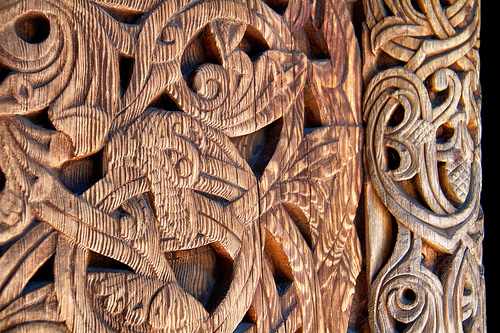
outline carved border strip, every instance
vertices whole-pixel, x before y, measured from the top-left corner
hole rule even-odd
[[[422,332],[485,332],[484,277],[482,267],[483,216],[479,201],[481,186],[481,117],[481,95],[479,83],[479,53],[480,1],[446,1],[424,0],[415,2],[391,0],[364,0],[365,20],[363,35],[364,77],[366,85],[363,102],[363,111],[366,124],[366,168],[365,198],[367,241],[367,273],[370,285],[369,316],[372,332],[392,332],[406,330]]]

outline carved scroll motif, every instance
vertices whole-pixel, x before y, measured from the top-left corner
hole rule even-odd
[[[346,332],[356,279],[361,267],[360,245],[353,222],[361,189],[361,78],[360,57],[349,14],[343,1],[193,1],[129,0],[41,1],[6,0],[0,7],[0,330],[99,332],[181,331],[186,332]],[[449,247],[465,238],[477,218],[477,201],[451,176],[458,167],[476,176],[476,151],[463,149],[479,141],[470,133],[476,119],[474,71],[461,77],[444,72],[436,77],[437,89],[445,90],[450,85],[463,91],[438,113],[439,122],[452,124],[461,138],[438,146],[439,161],[448,161],[443,171],[448,176],[450,193],[467,204],[455,213],[466,215]],[[423,123],[422,130],[431,130],[433,118],[419,120],[422,111],[416,111],[408,126]],[[458,267],[463,261],[473,269],[470,242],[466,251],[456,255]],[[453,305],[458,295],[448,301],[450,312],[460,317]],[[465,106],[464,114],[449,110],[458,104]],[[450,279],[465,280],[461,268]]]
[[[481,267],[482,257],[483,218],[479,200],[481,185],[480,147],[481,133],[480,109],[481,101],[478,73],[479,61],[478,57],[480,1],[392,1],[364,0],[366,23],[364,31],[364,78],[367,84],[363,105],[366,128],[366,160],[369,173],[366,189],[367,226],[369,234],[369,276],[371,280],[370,306],[369,310],[371,330],[375,332],[484,332],[484,280]],[[395,241],[390,258],[384,257],[384,246]],[[391,240],[391,219],[395,219],[397,239]]]

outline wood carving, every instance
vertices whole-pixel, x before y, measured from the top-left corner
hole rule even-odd
[[[481,174],[481,95],[479,77],[480,0],[0,0],[0,331],[19,332],[419,332],[485,332],[484,279],[482,269],[483,214],[480,206]]]
[[[0,3],[0,126],[1,210],[0,330],[68,332],[174,332],[346,332],[356,279],[361,269],[361,247],[353,223],[361,190],[361,84],[361,59],[347,6],[341,1],[162,1],[94,0],[70,1],[48,0],[7,0]]]
[[[479,201],[481,183],[480,146],[481,139],[479,69],[478,47],[479,43],[480,0],[462,1],[444,1],[424,0],[415,2],[403,1],[364,0],[366,22],[364,29],[364,78],[367,85],[362,106],[366,123],[366,158],[368,174],[366,188],[366,224],[369,241],[368,274],[371,284],[369,307],[370,329],[374,332],[485,332],[484,281],[482,265],[483,216]],[[392,240],[392,228],[397,238]]]

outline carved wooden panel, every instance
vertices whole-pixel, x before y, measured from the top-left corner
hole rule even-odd
[[[481,94],[479,83],[479,39],[480,1],[389,1],[365,0],[365,22],[363,34],[364,62],[363,72],[366,85],[363,104],[363,115],[366,122],[366,137],[367,181],[365,189],[368,244],[367,270],[371,285],[369,304],[370,329],[376,332],[410,331],[415,332],[485,332],[484,276],[482,270],[483,213],[480,204],[481,172],[481,122],[480,118]]]
[[[0,2],[0,331],[25,332],[474,332],[485,332],[484,283],[482,268],[483,217],[479,202],[481,183],[481,96],[478,73],[479,0],[146,0],[8,0]]]

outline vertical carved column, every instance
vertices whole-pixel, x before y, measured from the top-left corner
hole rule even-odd
[[[343,1],[171,0],[9,0],[0,2],[0,330],[27,331],[118,332],[346,332],[351,305],[362,258],[354,221],[362,183],[361,57],[347,7]]]
[[[478,47],[479,43],[480,1],[402,1],[364,0],[365,24],[363,34],[364,77],[366,85],[363,102],[363,116],[366,123],[366,186],[367,270],[370,281],[369,317],[371,330],[375,332],[411,331],[416,332],[485,332],[484,280],[482,270],[483,217],[479,201],[481,186],[480,140],[481,136],[479,69]]]

